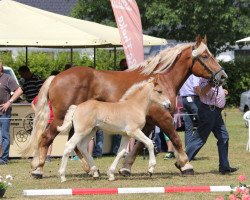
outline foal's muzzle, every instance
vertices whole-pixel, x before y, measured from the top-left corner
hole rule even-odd
[[[166,110],[170,108],[171,104],[172,103],[168,100],[169,101],[165,101],[164,100],[163,105]]]

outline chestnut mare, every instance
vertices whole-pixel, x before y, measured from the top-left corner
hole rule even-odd
[[[148,80],[135,84],[130,88],[126,92],[118,102],[102,102],[94,100],[89,100],[82,103],[77,106],[75,105],[71,105],[66,114],[62,126],[58,126],[57,130],[68,135],[73,125],[75,132],[68,142],[66,143],[59,171],[61,178],[61,182],[67,181],[65,175],[68,158],[71,153],[77,145],[78,149],[84,153],[90,168],[89,174],[95,178],[99,177],[99,168],[94,164],[92,156],[88,153],[87,149],[89,141],[93,137],[97,130],[97,128],[102,130],[108,134],[116,134],[118,133],[122,135],[121,143],[116,157],[110,167],[107,173],[110,181],[116,180],[114,175],[116,167],[120,159],[125,155],[128,143],[131,137],[143,143],[148,148],[149,154],[149,161],[148,170],[149,174],[153,173],[156,163],[154,152],[154,146],[152,140],[150,139],[141,131],[146,122],[146,117],[149,107],[152,102],[167,110],[170,106],[170,102],[167,96],[163,94],[163,90],[153,77]]]
[[[147,118],[147,122],[142,131],[148,136],[157,124],[168,135],[176,150],[176,167],[184,174],[194,174],[193,167],[189,162],[180,138],[173,125],[173,116],[175,109],[175,102],[177,94],[180,88],[192,72],[197,76],[213,80],[217,84],[224,82],[227,76],[207,47],[206,36],[203,40],[198,35],[196,43],[190,44],[178,45],[172,48],[164,50],[154,57],[150,58],[146,60],[135,68],[127,71],[103,71],[85,67],[73,67],[59,74],[55,77],[49,77],[45,82],[40,90],[34,122],[31,137],[25,149],[23,149],[22,154],[27,156],[33,153],[34,157],[32,163],[32,175],[37,178],[42,178],[43,174],[43,169],[48,148],[58,133],[57,126],[62,124],[65,115],[70,105],[77,105],[89,99],[95,99],[101,101],[112,102],[116,102],[120,99],[127,89],[135,83],[145,80],[154,75],[159,74],[158,82],[164,90],[164,94],[166,94],[171,102],[171,107],[168,112],[160,106],[153,103],[150,106]],[[132,165],[135,160],[137,154],[143,147],[142,143],[138,142],[126,157],[123,163],[123,167],[119,172],[124,175],[129,175]],[[49,116],[48,100],[50,100],[54,113],[54,120],[47,128],[47,123]],[[79,150],[74,149],[83,162],[83,164],[86,164]]]

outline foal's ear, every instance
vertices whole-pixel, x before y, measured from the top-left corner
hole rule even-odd
[[[158,85],[159,75],[158,73],[154,78],[154,83],[153,81],[154,85],[154,86]]]
[[[197,36],[196,43],[196,47],[200,47],[199,46],[201,43],[201,39],[202,41],[200,34]]]
[[[207,36],[205,35],[202,41],[203,41],[204,44],[207,44]]]

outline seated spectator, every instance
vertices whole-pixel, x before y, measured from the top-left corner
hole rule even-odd
[[[43,81],[36,75],[32,73],[31,73],[30,69],[26,66],[21,66],[18,70],[18,71],[20,75],[24,80],[23,85],[22,83],[22,88],[28,102],[31,103],[33,100],[38,94],[41,87],[43,83]]]

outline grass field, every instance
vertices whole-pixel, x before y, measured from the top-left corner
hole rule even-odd
[[[11,160],[9,164],[5,166],[0,166],[0,175],[4,175],[10,174],[14,177],[13,186],[8,189],[5,195],[5,199],[90,199],[99,199],[103,200],[114,199],[135,199],[139,200],[152,199],[156,200],[161,199],[172,199],[176,200],[185,199],[215,199],[219,195],[223,195],[226,193],[191,193],[145,194],[111,195],[81,196],[33,197],[23,197],[21,192],[25,189],[48,189],[71,188],[94,188],[109,187],[113,188],[122,187],[152,187],[175,186],[196,186],[225,185],[238,184],[237,179],[239,175],[246,175],[248,186],[250,183],[250,152],[246,152],[246,145],[248,137],[248,129],[244,127],[244,123],[242,118],[242,114],[235,109],[226,109],[226,124],[230,135],[229,150],[229,156],[231,165],[240,167],[237,173],[229,175],[220,175],[218,172],[218,156],[215,137],[211,134],[207,143],[202,149],[197,156],[197,160],[192,162],[195,170],[195,175],[190,177],[182,177],[174,165],[175,160],[163,160],[164,153],[157,154],[157,165],[154,176],[150,177],[146,174],[147,170],[148,160],[144,160],[142,156],[138,156],[132,170],[133,174],[130,178],[121,177],[117,174],[117,180],[113,182],[107,181],[106,171],[109,165],[113,161],[113,157],[104,157],[94,160],[99,167],[102,175],[99,180],[94,180],[81,171],[80,161],[69,161],[67,173],[67,181],[64,183],[60,183],[60,179],[57,172],[59,168],[60,159],[52,159],[51,163],[46,163],[44,174],[44,178],[40,180],[33,179],[30,174],[30,160]],[[180,132],[181,137],[183,138],[183,133]],[[120,164],[118,168],[122,165]]]

